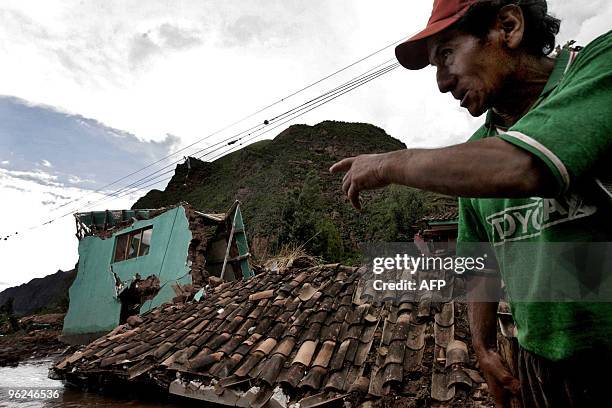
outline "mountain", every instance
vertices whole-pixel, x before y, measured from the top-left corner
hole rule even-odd
[[[66,272],[59,270],[55,273],[41,278],[36,278],[19,286],[8,288],[0,293],[0,306],[6,304],[12,297],[13,301],[13,312],[15,315],[22,316],[40,312],[65,312],[68,304],[68,289],[76,276],[76,270],[71,270]]]
[[[279,251],[283,246],[304,245],[308,252],[334,262],[355,263],[359,259],[359,242],[378,241],[405,241],[411,239],[415,231],[415,225],[425,214],[455,205],[455,199],[399,186],[362,193],[363,212],[357,212],[350,206],[341,190],[342,175],[331,175],[328,170],[331,165],[340,159],[365,153],[378,153],[406,148],[403,143],[387,134],[384,130],[369,124],[326,121],[313,126],[293,124],[273,139],[257,142],[212,162],[205,162],[191,158],[189,170],[187,164],[178,164],[175,174],[164,191],[152,190],[136,202],[132,208],[155,208],[185,201],[205,212],[220,212],[228,208],[234,200],[240,199],[251,251],[260,258]]]

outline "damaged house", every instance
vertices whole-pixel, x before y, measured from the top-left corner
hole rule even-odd
[[[138,210],[100,211],[75,214],[79,244],[79,259],[77,276],[69,291],[69,309],[64,321],[62,340],[70,344],[86,343],[112,330],[120,324],[125,323],[130,316],[142,314],[171,300],[199,299],[209,278],[218,277],[228,281],[250,278],[254,274],[249,265],[249,250],[239,204],[237,200],[225,214],[205,214],[184,203],[172,207],[153,210]]]

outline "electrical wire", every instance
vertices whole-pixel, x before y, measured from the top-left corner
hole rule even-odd
[[[79,201],[92,194],[97,193],[149,168],[198,144],[205,140],[249,119],[266,110],[281,103],[294,96],[317,85],[322,82],[378,54],[383,51],[404,41],[408,36],[402,38],[374,51],[352,63],[341,68],[307,85],[272,103],[267,105],[244,117],[204,137],[199,139],[192,143],[145,166],[105,185],[92,192],[87,193],[81,197],[63,204],[52,210],[54,211]]]
[[[253,129],[257,129],[246,135],[247,137],[255,133],[249,140],[259,136],[256,132],[262,130],[271,124],[286,117],[290,116],[296,112],[302,111],[347,89],[350,90],[355,87],[367,82],[389,71],[398,67],[398,63],[388,65],[374,72],[371,72],[392,60],[388,60],[365,72],[353,79],[323,94],[277,116],[269,120],[268,125],[261,125],[255,126],[234,136],[227,138],[194,153],[194,157],[201,158],[209,154],[217,151],[226,146],[223,144],[230,141],[227,145],[234,144],[243,138],[241,135]],[[88,208],[105,201],[106,197],[118,196],[123,197],[141,189],[133,189],[174,171],[174,164],[178,163],[182,160],[178,160],[169,164],[162,168],[118,190],[107,194],[103,197],[96,201],[87,203],[85,208]],[[200,156],[196,156],[197,154],[218,145],[216,149],[211,150]],[[171,169],[157,175],[158,171],[171,167]],[[60,217],[67,216],[74,213],[76,211],[69,211]],[[265,133],[280,126],[280,125],[267,129]],[[288,122],[284,121],[281,125]],[[126,192],[128,194],[120,194]]]
[[[297,111],[294,115],[274,126],[267,129],[262,133],[253,135],[242,141],[239,145],[233,146],[210,159],[207,161],[212,162],[228,154],[230,154],[241,148],[243,144],[258,138],[263,135],[285,124],[290,121],[295,119],[355,89],[399,67],[399,64],[396,63],[381,70],[374,75],[367,78],[353,85],[349,88],[343,89],[342,92],[338,92],[331,94],[324,100],[309,106],[305,106]],[[162,173],[151,179],[145,180],[133,186],[131,190],[122,192],[114,196],[110,201],[127,196],[136,192],[158,184],[164,181],[172,179],[172,176],[157,180],[160,177],[172,171]],[[200,159],[229,145],[224,145],[195,158]],[[106,201],[110,196],[102,199],[101,201]],[[98,204],[97,202],[90,204],[92,205]],[[73,214],[72,212],[65,214],[67,215]]]
[[[224,147],[232,145],[232,148],[228,149],[209,161],[213,161],[220,157],[233,151],[249,141],[253,140],[314,109],[376,78],[385,74],[398,67],[399,63],[383,66],[395,59],[389,59],[339,86],[270,119],[261,124],[255,125],[244,131],[199,150],[194,153],[194,155],[216,146],[218,147],[205,153],[197,158],[201,158],[219,150]],[[235,122],[168,155],[97,190],[90,192],[79,198],[63,204],[55,209],[59,209],[79,201],[92,194],[100,192],[104,188],[116,184],[181,152],[253,116],[347,69],[393,45],[398,43],[399,41],[380,49],[345,67],[273,103],[240,120]],[[171,163],[138,180],[113,192],[105,194],[100,200],[86,202],[84,209],[108,200],[112,201],[172,178],[172,176],[161,180],[158,179],[164,175],[173,172],[174,169],[161,173],[161,171],[182,161],[178,160]],[[39,226],[51,224],[58,219],[73,214],[76,210],[71,211],[45,222]],[[289,118],[276,126],[267,127],[271,124],[285,118]],[[233,145],[245,138],[247,138],[235,146]],[[30,230],[40,227],[34,225]]]
[[[332,100],[336,97],[348,92],[398,67],[399,63],[395,63],[380,70],[372,74],[361,78],[357,81],[350,82],[348,87],[343,85],[335,89],[324,94],[325,98],[317,98],[301,105],[274,118],[275,121],[285,117],[290,116],[288,120],[267,129],[261,133],[257,133],[248,138],[237,146],[241,146],[244,142],[252,140],[268,132],[277,128],[301,115],[294,115],[305,110],[304,114],[319,106]],[[157,179],[161,176],[175,171],[172,169],[151,178],[155,173],[133,183],[125,188],[110,194],[107,196],[116,196],[121,193],[125,192],[128,194],[121,194],[121,198],[139,189],[133,189],[146,183],[149,186],[148,182]],[[222,145],[213,150],[208,151],[202,155],[193,157],[200,159],[226,146]],[[239,137],[226,145],[232,145],[243,137]],[[215,144],[217,145],[223,143],[230,139],[226,139]],[[210,159],[210,162],[221,156],[217,155],[214,159]],[[97,202],[92,204],[96,204],[104,200],[104,198]],[[199,150],[204,152],[205,149]]]
[[[274,121],[289,115],[290,113],[299,109],[343,88],[352,84],[355,80],[359,80],[371,73],[375,69],[394,60],[394,58],[386,61],[376,66],[345,83],[321,95],[266,121],[265,124],[258,124],[236,135],[231,136],[203,149],[201,149],[193,153],[194,156],[207,148],[213,147],[226,142],[248,132],[257,131],[270,124]],[[173,172],[176,164],[180,163],[183,159],[179,159],[170,163],[148,175],[133,182],[113,192],[104,195],[113,196],[134,186],[136,186],[142,181],[146,182],[147,178],[165,169],[171,168]],[[202,139],[189,145],[185,148],[191,147],[203,140]],[[76,210],[72,210],[61,217],[71,214]],[[93,202],[95,203],[100,203],[102,199]],[[57,208],[58,209],[66,205],[65,204]],[[163,173],[164,174],[168,174],[168,171]],[[79,200],[74,200],[71,202],[78,201]],[[86,205],[93,203],[89,202]],[[251,134],[252,133],[248,133],[247,136]],[[307,89],[307,87],[301,89]]]

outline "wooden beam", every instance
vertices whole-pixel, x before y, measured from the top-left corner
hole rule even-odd
[[[232,227],[228,241],[228,243],[225,254],[223,266],[221,272],[220,277],[223,281],[228,258],[232,243],[234,234],[235,233],[236,219],[236,213],[235,211],[232,223]]]

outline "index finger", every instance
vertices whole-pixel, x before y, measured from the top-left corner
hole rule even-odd
[[[354,157],[350,157],[342,160],[336,163],[330,167],[329,172],[334,173],[348,170],[351,166],[355,158]]]
[[[359,190],[354,186],[356,185],[352,184],[349,189],[347,193],[348,198],[352,205],[355,209],[360,211],[361,210],[361,206],[359,196]]]

